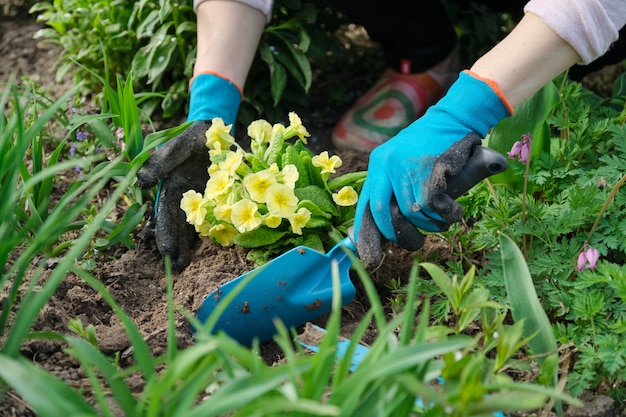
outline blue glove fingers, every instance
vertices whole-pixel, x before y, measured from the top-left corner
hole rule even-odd
[[[368,175],[366,182],[368,185],[366,197],[369,201],[371,212],[377,226],[384,237],[390,241],[397,242],[392,223],[392,218],[390,210],[390,203],[392,198],[393,192],[392,186],[387,173],[383,172],[377,172],[372,175]]]

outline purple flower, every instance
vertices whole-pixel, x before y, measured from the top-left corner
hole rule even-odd
[[[513,145],[510,152],[507,153],[510,159],[518,159],[521,163],[525,164],[528,162],[531,148],[532,139],[532,135],[529,133],[522,135],[522,141],[516,141]]]
[[[599,254],[598,250],[592,247],[588,247],[590,248],[582,251],[578,256],[577,266],[576,271],[580,271],[584,269],[595,269],[597,262],[599,258]]]
[[[69,152],[70,156],[74,156],[76,151],[76,146],[73,142],[70,146]]]
[[[89,136],[89,133],[81,131],[77,131],[79,132],[76,132],[76,140],[81,141],[85,139]]]

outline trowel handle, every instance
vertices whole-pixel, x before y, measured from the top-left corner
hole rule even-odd
[[[496,151],[479,145],[475,147],[466,164],[462,171],[455,176],[448,179],[446,194],[455,199],[464,194],[482,180],[492,175],[502,172],[507,169],[508,165],[507,159],[503,155]]]

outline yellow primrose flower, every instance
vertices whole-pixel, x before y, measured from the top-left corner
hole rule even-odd
[[[185,211],[187,222],[194,225],[199,226],[204,222],[207,213],[207,209],[205,206],[206,201],[201,194],[193,190],[189,190],[183,194],[180,204],[181,209]]]
[[[207,140],[205,145],[210,149],[218,150],[225,149],[229,149],[235,142],[234,138],[230,135],[230,131],[233,125],[225,125],[221,118],[214,118],[212,121],[211,127],[207,130],[206,135]]]
[[[311,219],[311,213],[307,208],[301,207],[297,212],[288,217],[291,227],[292,231],[296,234],[302,235],[302,228],[306,226],[307,222]]]
[[[276,162],[272,163],[268,169],[273,174],[277,174],[281,171],[280,170],[278,166]]]
[[[285,218],[294,213],[297,207],[298,201],[297,197],[295,196],[293,188],[290,187],[284,184],[276,183],[268,188],[266,194],[266,202],[269,213],[278,216]]]
[[[220,142],[216,141],[211,144],[212,148],[210,149],[209,150],[209,157],[212,158],[217,155],[221,155],[225,152],[222,151],[222,146]]]
[[[213,210],[213,215],[215,216],[216,220],[220,221],[231,222],[232,206],[231,206],[227,204],[217,205]]]
[[[210,229],[208,234],[214,241],[222,246],[228,247],[234,245],[234,238],[238,233],[236,229],[232,226],[228,224],[217,224]]]
[[[234,204],[232,207],[231,219],[233,224],[240,233],[253,230],[257,228],[261,225],[262,221],[260,214],[258,212],[258,205],[249,199],[242,199]]]
[[[214,163],[212,163],[207,170],[210,176],[214,174],[220,170],[219,165]]]
[[[206,237],[209,236],[210,231],[211,227],[211,223],[209,221],[205,221],[200,225],[195,225],[195,229],[198,234],[202,237]]]
[[[245,176],[243,180],[243,185],[248,192],[252,200],[259,203],[266,203],[266,195],[268,188],[275,184],[276,184],[276,179],[269,169],[266,169],[261,171],[251,174]]]
[[[325,151],[317,155],[312,158],[312,163],[314,166],[322,168],[321,172],[322,174],[327,173],[336,173],[335,168],[336,168],[342,165],[341,159],[336,155],[329,157],[328,151]]]
[[[348,186],[344,186],[344,187],[340,189],[337,193],[332,193],[332,198],[335,203],[340,206],[351,206],[357,203],[358,199],[358,195],[356,191],[352,187]]]
[[[291,164],[286,164],[281,171],[281,178],[283,183],[291,187],[291,188],[295,188],[295,184],[299,177],[299,173],[295,165]]]
[[[282,218],[279,216],[274,215],[270,213],[269,213],[263,217],[263,223],[267,226],[271,228],[277,228],[282,222]]]
[[[310,134],[307,130],[302,124],[300,117],[294,112],[289,112],[289,118],[290,124],[284,133],[285,137],[291,137],[297,135],[304,144],[308,143],[306,138],[310,136]]]
[[[226,172],[232,176],[235,176],[235,171],[238,169],[242,162],[243,156],[243,152],[238,149],[235,151],[229,151],[226,155],[226,159],[218,164],[220,170]]]
[[[248,126],[247,133],[249,137],[258,143],[269,143],[271,139],[272,133],[272,127],[270,123],[263,119],[254,121]]]
[[[226,193],[234,183],[235,178],[229,175],[228,172],[222,171],[217,171],[212,175],[207,182],[205,192],[205,198],[213,200],[218,196]]]

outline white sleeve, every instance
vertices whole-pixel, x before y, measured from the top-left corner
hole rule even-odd
[[[266,16],[266,22],[269,23],[272,16],[273,0],[230,0],[233,1],[237,1],[247,5],[258,10]],[[210,0],[193,0],[193,6],[194,10],[197,10],[198,5],[204,2]]]
[[[626,23],[626,2],[622,0],[530,0],[526,5],[524,11],[537,15],[561,37],[573,47],[581,57],[581,64],[587,64],[604,54],[618,37],[618,32]]]

